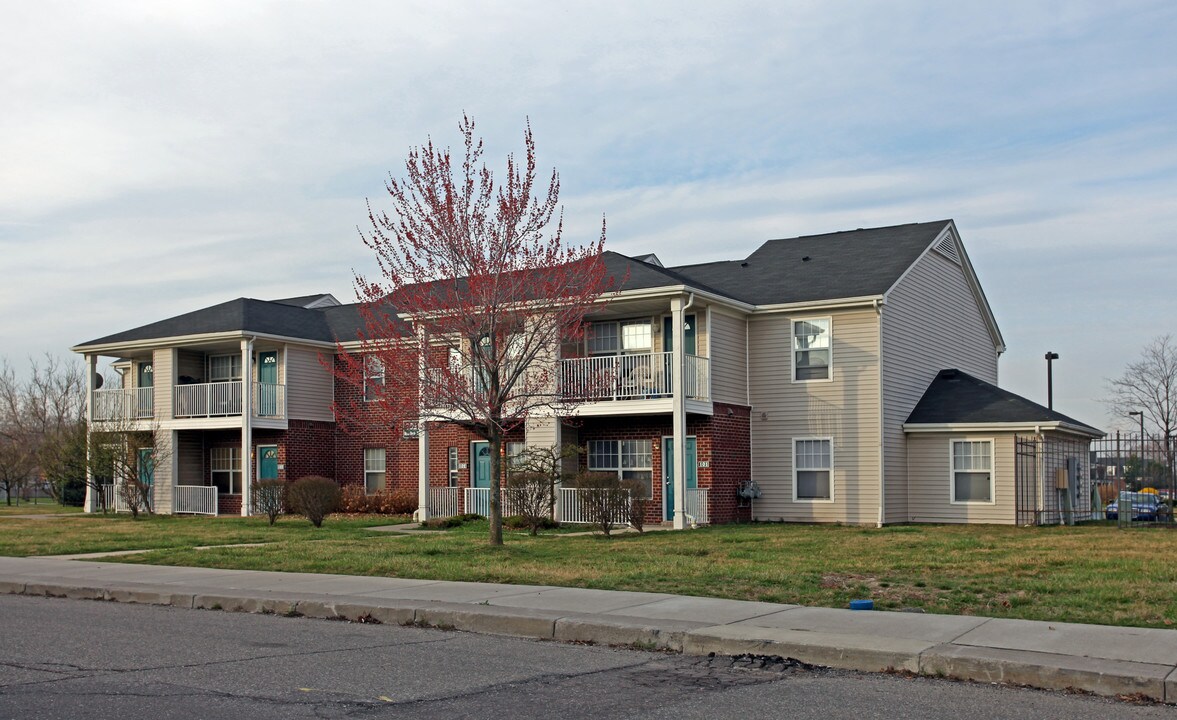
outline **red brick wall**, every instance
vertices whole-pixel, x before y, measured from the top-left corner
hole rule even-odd
[[[709,518],[712,523],[726,523],[749,518],[747,509],[737,510],[736,490],[740,482],[750,478],[750,411],[749,407],[715,403],[715,416],[690,415],[687,419],[687,435],[695,435],[697,461],[706,466],[697,468],[698,487],[709,488]],[[579,441],[582,446],[593,440],[650,440],[652,445],[653,480],[651,501],[646,521],[657,522],[665,518],[663,473],[662,438],[673,434],[672,417],[667,416],[632,416],[582,419],[579,431]],[[581,470],[587,470],[587,456],[581,456]]]
[[[279,447],[279,462],[286,467],[278,471],[280,479],[291,481],[310,475],[317,475],[335,479],[336,471],[336,423],[301,420],[291,420],[284,437],[277,440]],[[257,440],[259,431],[255,431],[255,441],[261,444],[274,444]]]

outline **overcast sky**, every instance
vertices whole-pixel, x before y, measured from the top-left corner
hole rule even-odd
[[[524,3],[217,1],[66,3],[5,1],[0,19],[0,354],[15,362],[47,351],[64,356],[77,343],[233,298],[272,298],[323,291],[350,302],[353,271],[375,269],[357,235],[369,196],[379,208],[388,171],[399,174],[408,148],[428,139],[456,146],[462,111],[475,117],[493,165],[519,146],[524,119],[530,116],[542,164],[560,169],[569,239],[591,240],[607,215],[609,248],[627,254],[655,252],[669,265],[742,257],[770,238],[954,217],[1009,346],[1000,367],[1002,386],[1045,403],[1045,351],[1055,350],[1055,408],[1106,429],[1119,426],[1100,403],[1105,385],[1153,336],[1177,332],[1177,242],[1177,3],[1160,2],[848,2],[682,3],[660,2]]]

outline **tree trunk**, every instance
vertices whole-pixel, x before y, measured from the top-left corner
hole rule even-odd
[[[491,422],[489,428],[488,437],[491,460],[490,466],[491,476],[489,505],[490,511],[490,520],[489,543],[493,546],[503,546],[501,497],[502,445],[501,431],[495,422]]]

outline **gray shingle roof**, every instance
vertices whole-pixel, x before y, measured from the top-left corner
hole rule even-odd
[[[944,229],[950,220],[841,232],[768,241],[742,261],[727,261],[675,267],[671,270],[697,283],[704,283],[735,299],[758,305],[793,303],[884,294]]]
[[[1099,436],[1104,434],[1100,430],[956,369],[947,369],[939,372],[907,419],[906,424],[961,424],[1016,423],[1032,424],[1062,422]]]

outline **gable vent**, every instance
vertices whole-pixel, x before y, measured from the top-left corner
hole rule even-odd
[[[938,243],[934,246],[934,250],[952,261],[956,264],[960,265],[960,258],[958,254],[956,244],[952,234],[948,234]]]

